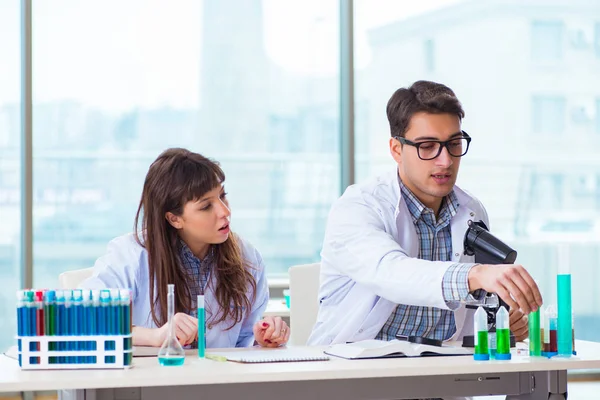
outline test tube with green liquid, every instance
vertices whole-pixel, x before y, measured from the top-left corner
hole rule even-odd
[[[536,311],[532,311],[529,315],[528,322],[529,326],[529,356],[541,356],[542,354],[540,317],[540,311],[539,307]]]
[[[488,343],[488,338],[487,315],[484,309],[480,306],[476,311],[474,317],[474,340],[475,344],[474,353],[474,360],[489,360]]]
[[[511,360],[510,345],[510,329],[509,314],[505,307],[501,306],[496,315],[496,332],[497,348],[495,358],[497,360]],[[538,329],[538,336],[540,334]]]

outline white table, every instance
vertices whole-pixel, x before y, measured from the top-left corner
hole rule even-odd
[[[311,399],[390,399],[478,395],[496,395],[507,394],[509,399],[535,400],[564,399],[567,391],[567,370],[600,369],[600,343],[577,341],[578,357],[566,359],[531,359],[525,356],[516,356],[510,361],[474,362],[470,356],[364,360],[346,360],[333,358],[329,361],[261,364],[241,364],[198,359],[191,354],[183,367],[160,367],[156,358],[135,358],[135,367],[127,370],[21,371],[15,360],[4,356],[0,357],[0,392],[39,391],[70,389],[79,389],[62,392],[63,397],[90,400],[114,399],[118,400],[199,399]]]

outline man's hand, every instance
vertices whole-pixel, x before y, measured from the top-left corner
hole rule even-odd
[[[521,310],[526,314],[536,310],[543,304],[542,297],[536,283],[526,269],[520,265],[509,264],[501,265],[480,264],[475,266],[470,270],[468,278],[470,292],[479,289],[483,289],[488,292],[495,293],[508,304],[511,310]]]
[[[519,310],[515,310],[511,308],[509,316],[510,329],[514,335],[517,341],[522,341],[528,337],[528,317]]]

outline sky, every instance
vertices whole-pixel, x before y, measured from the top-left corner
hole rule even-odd
[[[153,108],[167,106],[178,108],[198,108],[200,97],[202,29],[202,1],[194,0],[92,0],[47,0],[34,2],[33,21],[34,102],[50,102],[73,100],[104,111],[118,113],[137,108]],[[305,76],[336,77],[339,67],[339,0],[263,0],[263,23],[266,53],[270,61],[289,72]],[[456,3],[462,0],[355,0],[355,50],[357,69],[369,67],[370,57],[366,36],[369,29]],[[0,104],[19,102],[20,82],[20,2],[15,0],[0,0]]]

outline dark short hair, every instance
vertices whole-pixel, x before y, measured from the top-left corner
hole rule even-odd
[[[414,83],[408,88],[401,88],[396,91],[389,100],[386,109],[392,137],[398,136],[403,138],[408,129],[410,121],[413,115],[420,112],[424,112],[434,114],[449,114],[456,115],[462,120],[465,115],[460,102],[453,91],[445,85],[429,81],[420,80]]]

